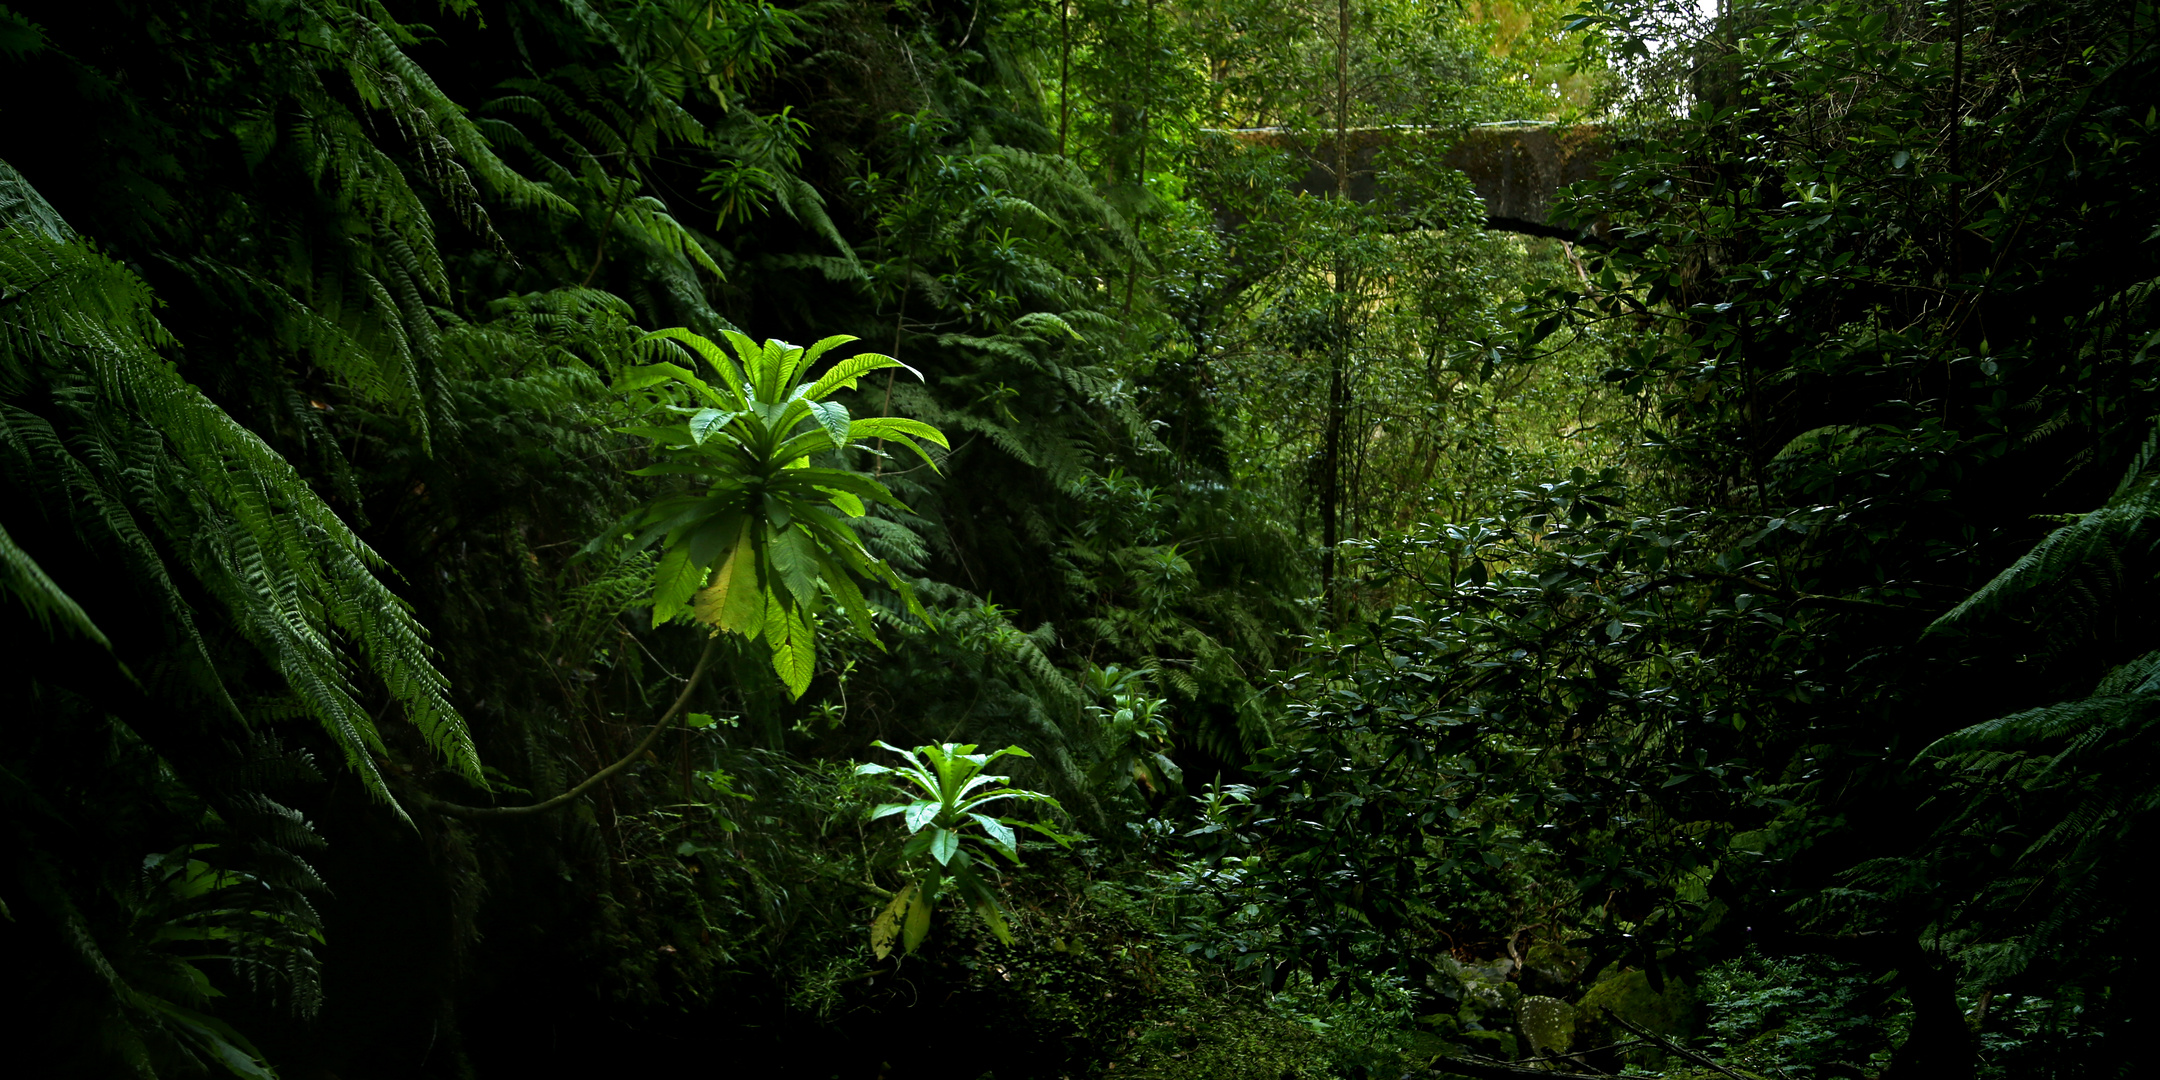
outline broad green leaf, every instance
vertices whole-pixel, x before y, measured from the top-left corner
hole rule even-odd
[[[668,427],[630,426],[610,429],[618,433],[647,438],[668,447],[679,446],[692,439],[686,426]]]
[[[922,763],[920,759],[913,751],[893,745],[882,740],[874,740],[872,746],[894,753],[900,756],[918,769],[922,767]]]
[[[850,574],[825,552],[819,552],[822,580],[861,637],[883,647],[876,634],[870,607]]]
[[[833,348],[859,340],[856,336],[847,334],[836,334],[819,340],[811,345],[805,350],[802,361],[805,366],[815,364],[827,352]]]
[[[860,376],[873,371],[890,368],[900,368],[921,379],[920,372],[891,357],[876,353],[861,353],[838,362],[804,393],[806,398],[820,400],[839,389],[856,389]]]
[[[834,505],[842,510],[848,517],[857,518],[864,516],[865,508],[861,500],[853,494],[820,486],[815,489],[826,494]]]
[[[1007,823],[1017,828],[1022,828],[1037,832],[1063,846],[1070,847],[1074,837],[1059,832],[1047,824],[1006,819]]]
[[[853,421],[850,425],[850,437],[857,440],[867,437],[891,438],[897,436],[907,436],[921,438],[948,449],[950,445],[943,433],[928,424],[910,418],[886,416],[882,417],[871,417]]]
[[[794,393],[802,375],[806,372],[813,360],[803,348],[774,339],[765,343],[768,350],[777,344],[783,348],[777,360],[780,366],[771,396],[775,398],[796,398],[800,396]]]
[[[975,808],[991,803],[1010,799],[1028,802],[1040,802],[1055,806],[1059,805],[1054,797],[1039,792],[1016,790],[1000,790],[969,799],[962,805],[962,809],[971,811]]]
[[[932,838],[931,853],[941,865],[950,863],[954,855],[959,849],[959,835],[955,830],[939,827]]]
[[[712,389],[691,371],[673,363],[661,362],[627,368],[615,380],[614,387],[617,391],[626,392],[647,388],[669,382],[680,382],[700,391],[705,396],[714,397]],[[664,333],[650,336],[671,336]]]
[[[923,793],[931,802],[937,803],[937,790],[934,777],[922,766],[915,765],[895,771]]]
[[[685,371],[682,378],[700,388],[716,404],[726,404],[736,408],[744,408],[749,404],[742,396],[743,377],[735,363],[713,342],[686,329],[670,328],[649,333],[640,338],[639,342],[662,339],[675,341],[709,363],[719,375],[721,384],[718,393]]]
[[[804,421],[812,417],[816,403],[800,399],[791,399],[772,408],[768,421],[774,435],[785,438],[791,438],[801,434],[795,430]],[[797,456],[800,451],[791,453],[784,450],[775,450],[772,456],[776,458],[786,458]]]
[[[755,559],[749,540],[753,526],[746,518],[741,528],[738,540],[714,576],[711,584],[695,595],[694,616],[698,622],[721,631],[749,635],[761,628],[765,601],[756,582]]]
[[[236,1030],[221,1020],[178,1005],[159,996],[130,989],[124,992],[132,1004],[160,1014],[176,1022],[223,1066],[233,1074],[253,1080],[275,1080],[275,1075],[264,1066],[262,1055]]]
[[[880,483],[858,474],[832,469],[811,468],[796,471],[798,475],[785,476],[776,481],[776,486],[787,487],[801,486],[812,491],[831,488],[850,493],[867,503],[876,501],[906,511],[906,506],[897,499]]]
[[[908,906],[905,918],[902,943],[904,950],[909,953],[913,952],[927,936],[930,928],[931,916],[931,904],[927,902],[917,903],[911,902]]]
[[[832,441],[836,449],[845,448],[849,441],[850,417],[847,408],[836,402],[811,402],[808,407],[812,416]]]
[[[815,427],[809,430],[798,432],[790,437],[772,453],[771,458],[788,463],[785,467],[795,469],[806,467],[810,456],[833,451],[836,447],[827,431],[821,427]]]
[[[704,570],[691,562],[688,545],[678,545],[667,550],[663,555],[656,573],[652,625],[658,627],[678,615],[704,582]]]
[[[770,543],[769,554],[771,566],[781,585],[787,589],[797,607],[810,607],[818,603],[816,584],[820,570],[814,549],[817,542],[803,530],[798,528],[785,530]]]
[[[897,891],[871,925],[870,934],[874,956],[880,960],[885,959],[890,953],[895,942],[901,932],[903,921],[908,917],[916,890],[914,885],[910,884]]]
[[[687,427],[693,444],[701,444],[714,433],[741,415],[740,411],[707,408],[699,411],[690,418]]]
[[[999,819],[977,813],[968,814],[989,836],[993,843],[1009,852],[1016,852],[1016,833]]]
[[[1001,943],[1013,945],[1014,939],[1006,920],[994,899],[986,898],[973,905],[973,910],[981,917]]]
[[[914,440],[903,434],[889,432],[881,436],[876,436],[886,442],[899,445],[914,454],[935,472],[940,471],[935,460]],[[859,440],[867,436],[860,431],[851,429],[851,433]]]
[[[981,787],[996,783],[1002,783],[1010,780],[1008,776],[984,774],[979,774],[968,780],[954,795],[955,800],[962,800],[970,793]]]
[[[758,345],[746,335],[734,330],[724,330],[723,335],[742,361],[744,381],[758,403],[774,404],[778,398],[773,384],[778,373],[777,366],[771,362],[771,353],[779,350]],[[778,344],[770,341],[767,346]]]
[[[699,509],[714,512],[674,541],[688,548],[691,562],[698,567],[711,567],[742,546],[746,527],[750,521],[749,516],[739,511],[733,498],[706,499],[699,504]]]
[[[800,699],[814,675],[815,661],[814,630],[806,616],[800,612],[789,612],[784,623],[783,639],[771,641],[774,669],[787,687],[792,699]]]

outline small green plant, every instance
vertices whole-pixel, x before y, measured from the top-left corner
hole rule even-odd
[[[900,768],[865,762],[854,769],[857,775],[890,775],[909,800],[880,805],[871,813],[871,821],[902,815],[910,837],[901,850],[902,861],[914,868],[915,879],[898,890],[871,926],[871,947],[880,960],[889,955],[897,941],[904,953],[912,953],[927,936],[935,903],[946,893],[957,894],[979,915],[1001,941],[1011,944],[1012,936],[995,893],[982,872],[989,861],[976,855],[984,844],[1016,865],[1020,862],[1016,829],[1031,829],[1063,844],[1070,840],[1047,825],[984,813],[985,806],[1004,801],[1032,802],[1062,809],[1053,796],[1008,786],[1011,777],[984,773],[991,762],[1002,757],[1033,757],[1015,745],[988,754],[976,754],[976,744],[929,744],[908,751],[880,741],[873,745],[900,755],[908,763]]]
[[[1146,669],[1124,671],[1116,664],[1090,670],[1087,681],[1090,690],[1108,699],[1108,705],[1088,705],[1087,710],[1099,726],[1104,753],[1089,778],[1095,785],[1112,785],[1121,789],[1139,785],[1152,799],[1181,791],[1184,773],[1169,755],[1175,750],[1171,737],[1168,700],[1152,696],[1144,680],[1153,671]]]

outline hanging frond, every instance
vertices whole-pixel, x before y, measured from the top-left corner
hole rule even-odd
[[[378,797],[394,803],[374,759],[383,749],[369,710],[359,704],[351,678],[355,665],[379,681],[445,765],[477,779],[478,766],[470,736],[447,700],[423,633],[407,606],[376,577],[381,561],[310,488],[286,460],[182,379],[157,351],[170,340],[150,314],[151,295],[135,275],[78,241],[63,241],[12,220],[0,223],[0,386],[50,385],[50,421],[10,406],[16,459],[67,481],[69,498],[44,510],[125,545],[143,572],[163,580],[175,565],[207,588],[342,748],[349,765]],[[79,454],[58,438],[36,433],[68,427]],[[171,591],[168,614],[183,614],[187,604]]]
[[[2160,511],[2160,478],[2137,480],[2133,474],[2110,504],[2054,531],[1982,587],[1935,621],[1929,629],[1938,631],[1967,626],[1984,617],[2000,614],[2012,604],[2028,599],[2132,543]]]
[[[49,633],[56,622],[63,628],[110,649],[111,643],[76,602],[63,591],[26,552],[22,550],[4,528],[0,526],[0,581],[26,608]]]

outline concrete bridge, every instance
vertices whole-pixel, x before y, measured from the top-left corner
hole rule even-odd
[[[1413,140],[1454,140],[1441,161],[1465,173],[1487,210],[1486,228],[1572,240],[1583,238],[1585,227],[1553,218],[1552,204],[1560,187],[1597,177],[1598,166],[1611,155],[1603,129],[1593,126],[1569,126],[1524,123],[1474,126],[1466,131],[1406,127],[1360,128],[1348,130],[1349,198],[1363,202],[1387,196],[1376,175],[1375,158],[1380,148]],[[1232,129],[1220,133],[1247,144],[1271,146],[1301,154],[1308,160],[1307,172],[1294,188],[1322,198],[1337,192],[1335,137],[1329,132],[1296,134],[1280,128]]]

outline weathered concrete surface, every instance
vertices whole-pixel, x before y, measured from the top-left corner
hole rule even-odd
[[[1350,197],[1362,202],[1388,196],[1374,173],[1378,149],[1414,140],[1453,141],[1442,157],[1443,164],[1464,172],[1488,211],[1488,227],[1553,235],[1578,225],[1553,219],[1553,202],[1558,190],[1572,183],[1595,178],[1599,165],[1611,155],[1602,129],[1592,126],[1512,125],[1475,127],[1465,132],[1414,128],[1366,128],[1347,131]],[[1246,129],[1223,132],[1242,142],[1301,152],[1311,164],[1296,189],[1318,196],[1332,196],[1337,190],[1335,142],[1331,133],[1302,136],[1277,129]]]

